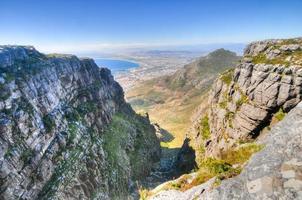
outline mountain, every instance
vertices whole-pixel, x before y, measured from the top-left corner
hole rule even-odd
[[[153,163],[160,158],[160,146],[155,134],[155,130],[148,118],[137,115],[125,101],[123,91],[119,84],[115,82],[109,70],[104,68],[98,68],[92,59],[80,59],[72,55],[51,54],[47,55],[40,53],[30,46],[0,46],[0,147],[0,164],[1,188],[0,193],[1,199],[128,199],[129,193],[136,189],[135,181],[141,179],[149,173]]]
[[[235,69],[222,73],[213,85],[208,97],[208,102],[202,112],[198,112],[196,120],[190,130],[178,158],[178,164],[184,166],[188,154],[186,148],[194,149],[198,168],[196,172],[184,175],[177,179],[160,185],[151,192],[153,200],[178,199],[192,200],[199,199],[301,199],[302,183],[301,185],[302,148],[301,133],[302,107],[301,103],[302,97],[302,38],[274,40],[268,40],[252,43],[246,47],[244,57]],[[188,146],[187,140],[191,140]],[[188,164],[193,163],[189,160]]]
[[[210,87],[218,75],[220,73],[232,67],[239,61],[240,57],[230,51],[222,49],[219,49],[210,53],[206,56],[200,58],[191,63],[186,65],[181,69],[175,72],[173,75],[165,76],[142,82],[135,87],[126,92],[126,98],[137,112],[148,112],[151,120],[157,122],[165,129],[174,135],[175,139],[171,144],[171,142],[167,145],[174,146],[180,146],[184,138],[184,134],[190,123],[190,118],[191,114],[202,101],[202,96]]]

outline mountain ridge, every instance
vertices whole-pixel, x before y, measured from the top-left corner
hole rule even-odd
[[[194,173],[186,174],[175,180],[165,183],[150,191],[151,199],[161,200],[170,199],[255,199],[271,198],[300,199],[302,186],[300,177],[302,156],[300,125],[301,121],[302,53],[302,38],[267,40],[252,43],[247,46],[243,60],[232,70],[226,71],[219,76],[213,85],[208,98],[208,102],[201,106],[201,111],[197,112],[196,120],[187,134],[190,146],[184,144],[183,149],[178,156],[183,157],[189,166],[192,162],[185,153],[185,148],[194,148],[196,160],[199,169]],[[185,166],[184,161],[181,165]]]
[[[202,97],[218,75],[218,73],[230,68],[241,58],[229,50],[220,49],[198,59],[192,63],[186,65],[172,75],[159,78],[143,82],[136,87],[126,92],[126,99],[134,108],[137,112],[148,112],[151,120],[162,125],[160,126],[175,135],[176,140],[170,144],[173,146],[180,146],[184,138],[184,134],[190,122],[190,116],[194,109],[199,105],[202,100]]]

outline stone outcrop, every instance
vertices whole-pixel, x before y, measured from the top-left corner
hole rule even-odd
[[[264,128],[277,120],[273,120],[277,114],[284,114],[290,110],[302,100],[302,67],[301,63],[302,59],[302,39],[298,39],[282,40],[270,40],[252,43],[248,45],[245,51],[244,57],[234,70],[230,70],[221,75],[219,79],[215,82],[209,96],[209,108],[206,114],[209,119],[209,124],[211,136],[205,140],[201,139],[200,123],[198,119],[190,135],[193,141],[198,141],[196,146],[204,145],[205,151],[205,156],[220,157],[221,153],[235,147],[240,142],[245,142],[257,138]]]
[[[45,55],[38,52],[33,47],[13,46],[0,46],[0,167],[0,193],[1,199],[127,199],[129,192],[135,188],[134,181],[143,177],[149,173],[153,162],[160,158],[160,146],[155,134],[155,129],[151,126],[148,118],[137,115],[125,101],[122,88],[114,80],[109,70],[104,68],[98,68],[92,59],[80,59],[71,55]]]
[[[295,108],[290,111],[283,121],[274,126],[264,139],[259,140],[259,143],[266,145],[262,151],[255,154],[244,168],[241,174],[234,178],[223,180],[219,186],[215,186],[215,178],[211,179],[205,183],[194,187],[184,192],[173,190],[159,192],[159,193],[151,198],[153,200],[168,200],[172,199],[177,200],[196,200],[217,199],[221,200],[238,199],[243,199],[247,200],[252,199],[288,199],[286,200],[302,199],[302,139],[301,135],[302,131],[302,102],[295,107]]]
[[[173,184],[168,191],[161,191],[150,199],[302,199],[301,174],[302,133],[301,129],[302,117],[302,96],[302,38],[283,40],[269,40],[251,43],[247,47],[240,63],[232,70],[228,70],[217,79],[209,93],[208,102],[201,106],[202,110],[197,112],[198,117],[194,117],[195,121],[187,136],[191,139],[190,145],[194,148],[196,155],[196,161],[200,168],[200,178],[207,165],[207,160],[213,159],[235,169],[240,169],[240,171],[225,176],[221,173],[209,176],[208,181],[202,184],[200,182],[193,187],[190,179],[182,177],[174,181],[175,185],[184,190],[183,182],[191,187],[186,191],[173,190]],[[260,148],[256,152],[264,146],[264,149],[257,153],[247,162],[251,154],[248,149],[248,145]],[[236,159],[242,161],[232,163]],[[181,152],[186,152],[183,148]]]

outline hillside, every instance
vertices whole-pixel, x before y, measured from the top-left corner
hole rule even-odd
[[[301,199],[302,186],[301,181],[302,144],[301,137],[301,129],[302,71],[302,38],[281,40],[268,40],[252,43],[246,47],[243,60],[233,69],[222,73],[213,85],[208,98],[208,108],[200,113],[187,135],[190,140],[190,146],[184,144],[179,155],[179,161],[190,161],[185,159],[188,155],[187,148],[194,148],[198,170],[193,173],[184,175],[177,179],[163,184],[148,193],[153,195],[150,199],[158,200],[173,199],[183,199],[188,200],[201,199]],[[184,162],[178,164],[185,166]]]
[[[135,181],[139,180],[148,175],[153,165],[160,157],[160,146],[155,134],[155,129],[150,123],[148,118],[137,115],[125,101],[123,91],[119,84],[115,82],[109,70],[104,68],[100,68],[90,59],[80,59],[75,56],[55,54],[47,55],[39,53],[33,47],[23,46],[0,46],[0,147],[0,193],[1,199],[124,199],[128,199],[129,193],[136,189]]]
[[[202,96],[208,90],[218,74],[235,65],[235,63],[241,58],[234,53],[223,49],[219,49],[203,57],[202,57],[187,65],[170,76],[165,76],[140,83],[135,87],[126,93],[126,97],[129,102],[137,112],[148,112],[151,120],[159,124],[163,128],[170,132],[174,136],[174,141],[169,140],[165,145],[172,147],[179,147],[184,139],[184,134],[190,123],[191,114],[201,102],[203,100]]]

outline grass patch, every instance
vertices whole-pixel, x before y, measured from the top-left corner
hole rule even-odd
[[[223,153],[222,155],[222,159],[226,162],[232,165],[237,164],[243,164],[247,161],[248,161],[252,154],[253,154],[261,150],[264,147],[261,145],[259,145],[255,143],[247,143],[243,145],[236,149],[233,149]]]
[[[200,168],[198,169],[197,174],[193,176],[189,175],[185,175],[180,178],[176,181],[174,181],[168,184],[165,188],[166,190],[173,189],[183,191],[185,191],[193,187],[201,184],[216,176],[217,176],[217,179],[222,180],[226,178],[229,178],[237,175],[241,172],[241,168],[234,168],[229,164],[223,160],[212,158],[207,158],[203,160],[202,160],[200,164]]]
[[[149,196],[153,195],[152,194],[148,189],[145,189],[141,187],[139,187],[138,192],[139,192],[140,200],[147,200]]]
[[[223,101],[219,103],[220,108],[225,109],[227,108],[227,103],[229,102],[225,101]]]
[[[221,75],[220,78],[225,84],[229,85],[231,84],[234,71],[234,69],[229,69],[231,70],[228,70]]]
[[[205,182],[214,177],[216,177],[213,187],[220,185],[221,181],[225,179],[231,178],[240,174],[242,169],[240,166],[248,161],[252,154],[261,150],[264,147],[255,143],[247,143],[236,149],[230,150],[226,152],[222,155],[221,159],[211,158],[212,157],[202,159],[199,164],[199,168],[196,175],[195,174],[193,178],[190,174],[182,177],[177,180],[170,183],[164,188],[167,190],[172,189],[184,191],[201,184]],[[236,163],[239,167],[233,167]]]
[[[247,96],[241,92],[241,95],[240,100],[239,98],[236,102],[236,107],[237,109],[241,107],[244,103],[248,103],[249,100]]]
[[[209,139],[211,134],[210,131],[209,119],[207,115],[205,116],[201,119],[200,126],[200,132],[203,140],[205,140]]]
[[[283,120],[283,119],[285,116],[286,115],[282,108],[280,108],[277,113],[275,113],[274,117],[279,121]]]
[[[272,59],[268,59],[264,53],[261,53],[256,56],[255,55],[252,59],[252,62],[255,64],[270,64],[274,65],[281,64],[285,66],[289,66],[290,65],[292,61],[286,61],[286,58],[290,56],[292,56],[293,61],[294,60],[298,60],[302,59],[302,50],[298,50],[293,52],[287,51],[283,52],[279,55]]]

